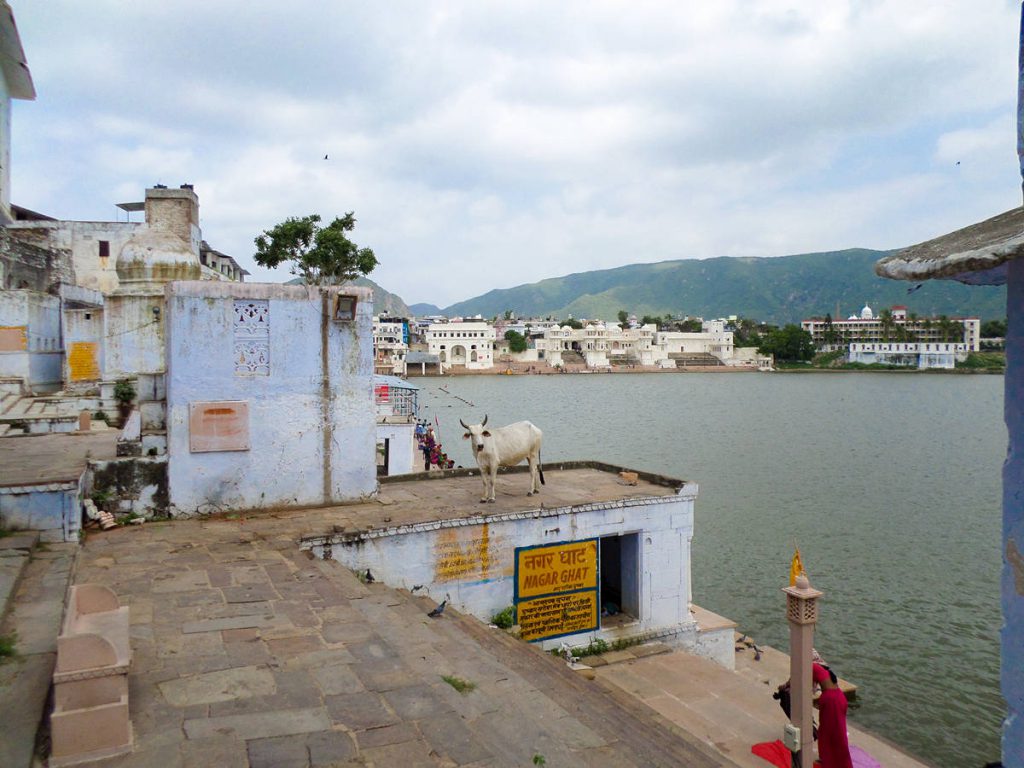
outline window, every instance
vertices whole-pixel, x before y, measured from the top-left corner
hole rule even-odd
[[[110,252],[110,245],[109,241],[103,240],[98,241],[99,257],[103,259],[109,258]]]

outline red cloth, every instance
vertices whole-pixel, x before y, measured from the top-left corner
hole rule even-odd
[[[818,752],[822,768],[854,768],[848,743],[846,718],[847,706],[846,697],[839,688],[823,689],[819,701],[818,746]]]
[[[777,740],[773,742],[766,742],[753,745],[750,751],[755,755],[762,758],[778,768],[791,768],[792,764],[792,753],[786,748],[781,740]]]
[[[814,682],[819,685],[825,681],[831,679],[831,676],[828,670],[818,663],[814,663],[812,666],[812,678]]]

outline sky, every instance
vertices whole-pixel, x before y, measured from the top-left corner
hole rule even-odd
[[[1015,125],[1019,5],[1008,0],[787,0],[495,2],[187,0],[140,2],[10,0],[38,95],[15,103],[12,132],[12,202],[62,219],[117,220],[116,202],[141,200],[147,186],[192,183],[199,197],[203,238],[253,272],[249,280],[284,281],[288,269],[262,270],[252,260],[254,237],[290,216],[356,214],[355,242],[374,250],[381,265],[369,276],[407,301],[447,305],[492,290],[578,272],[642,262],[721,256],[773,256],[856,247],[887,249],[914,244],[1021,204]]]

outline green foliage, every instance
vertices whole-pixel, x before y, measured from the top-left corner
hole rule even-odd
[[[467,694],[473,691],[478,686],[474,683],[452,675],[441,675],[442,679],[461,694]]]
[[[124,405],[131,404],[135,399],[137,393],[132,383],[129,379],[121,379],[116,382],[113,393],[115,398],[119,404]]]
[[[528,349],[528,345],[526,337],[514,330],[510,329],[505,332],[504,337],[509,343],[510,352],[517,353],[524,352]]]
[[[567,326],[574,329],[582,329],[583,327],[582,322],[573,318],[569,318],[559,323],[562,326]]]
[[[17,638],[15,633],[0,636],[0,664],[17,655],[16,647],[16,642]]]
[[[777,361],[807,361],[813,358],[815,350],[811,334],[794,324],[788,324],[782,328],[770,330],[763,338],[758,350],[762,354],[773,354]]]
[[[516,614],[516,608],[511,605],[492,616],[491,622],[501,629],[509,629],[515,624]]]
[[[990,320],[981,324],[980,331],[981,338],[1005,338],[1007,329],[1007,322],[1005,318],[1001,320]]]
[[[985,352],[969,353],[966,360],[962,363],[958,363],[956,367],[959,369],[995,371],[1001,372],[1005,370],[1006,364],[1006,359],[1005,354],[1001,353]]]
[[[105,423],[109,423],[109,416],[102,410],[98,410],[94,415],[94,419],[98,421],[102,421]]]
[[[308,285],[324,285],[339,284],[370,272],[379,264],[371,248],[359,248],[347,235],[354,229],[356,222],[352,211],[324,226],[320,226],[321,216],[314,214],[301,218],[291,217],[255,238],[256,252],[253,259],[262,267],[275,268],[286,262],[290,262],[291,273],[300,276]]]
[[[534,754],[532,760],[533,765],[541,767],[546,766],[546,759],[543,755],[539,754]]]
[[[628,323],[628,314],[626,310],[619,310],[617,314],[618,320],[620,326],[625,327]]]

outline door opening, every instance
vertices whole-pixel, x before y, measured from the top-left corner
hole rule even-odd
[[[605,627],[628,623],[640,619],[640,588],[639,533],[601,537],[600,542],[600,592],[601,626]]]

